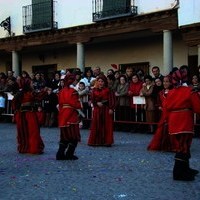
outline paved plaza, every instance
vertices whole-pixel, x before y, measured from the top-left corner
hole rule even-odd
[[[197,175],[195,181],[189,182],[173,181],[172,177],[172,173],[174,153],[164,152],[150,152],[145,149],[151,139],[152,135],[143,133],[115,132],[115,144],[111,147],[91,147],[87,146],[88,130],[81,130],[82,142],[77,146],[76,154],[80,159],[76,161],[55,161],[55,155],[58,147],[59,133],[59,128],[41,128],[41,132],[45,145],[45,153],[41,155],[26,155],[18,154],[16,150],[16,128],[14,123],[0,123],[0,200],[85,200],[200,200],[200,175]],[[191,164],[192,167],[200,170],[200,138],[194,138],[191,151],[192,155]]]

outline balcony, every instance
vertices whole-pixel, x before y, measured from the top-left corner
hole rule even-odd
[[[54,21],[55,11],[55,2],[53,1],[43,1],[40,3],[34,4],[26,6],[25,6],[22,8],[23,12],[23,33],[29,33],[47,30],[57,29],[58,27],[58,23]]]
[[[126,16],[137,15],[137,6],[134,6],[134,1],[132,0],[93,0],[93,22],[97,22],[100,21],[105,20],[122,17]]]

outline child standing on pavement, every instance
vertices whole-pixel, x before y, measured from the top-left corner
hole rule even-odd
[[[44,96],[43,100],[45,116],[45,127],[52,127],[57,125],[57,114],[58,114],[57,110],[58,98],[57,94],[53,93],[52,88],[48,88],[47,90],[47,94]]]
[[[85,116],[87,116],[87,112],[89,107],[88,103],[88,99],[89,89],[90,88],[86,87],[84,82],[79,82],[78,87],[78,91],[77,89],[80,99],[80,100],[83,106],[83,112]],[[80,125],[80,128],[85,128],[86,126],[86,124],[82,119],[79,125]]]
[[[75,89],[70,87],[70,85],[74,82],[75,78],[76,77],[72,74],[67,74],[64,79],[65,83],[65,88],[61,89],[58,95],[59,108],[58,120],[58,124],[60,128],[60,135],[59,148],[56,155],[56,159],[59,160],[76,160],[79,158],[78,157],[74,155],[77,145],[81,138],[79,126],[79,121],[80,123],[79,116],[77,110],[82,108],[81,102],[80,102],[78,93]]]
[[[175,162],[173,170],[173,180],[191,181],[195,179],[195,176],[198,172],[198,170],[191,169],[189,165],[189,159],[191,158],[190,149],[194,132],[194,113],[200,114],[200,98],[197,92],[192,91],[192,89],[187,86],[188,76],[186,69],[181,69],[174,72],[172,76],[172,80],[174,87],[173,89],[169,91],[166,100],[165,108],[166,107],[168,127],[169,133],[174,140],[178,144],[176,149]]]

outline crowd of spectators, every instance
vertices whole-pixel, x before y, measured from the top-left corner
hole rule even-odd
[[[159,120],[162,109],[160,105],[159,94],[163,89],[163,80],[165,76],[169,75],[179,68],[174,67],[170,74],[161,74],[159,66],[154,66],[151,70],[151,74],[145,74],[142,69],[136,71],[131,67],[127,67],[124,74],[119,70],[108,69],[106,72],[102,72],[101,67],[96,67],[92,69],[88,69],[83,73],[78,67],[72,72],[77,78],[71,86],[77,90],[80,96],[80,99],[83,104],[83,111],[86,118],[91,119],[92,115],[92,106],[90,102],[90,94],[95,85],[96,78],[102,73],[107,76],[108,84],[109,89],[115,94],[116,99],[116,103],[114,119],[117,123],[115,128],[121,130],[127,129],[124,122],[148,122],[148,131],[152,133],[155,129],[155,125]],[[32,82],[33,91],[41,96],[35,103],[35,107],[38,111],[38,117],[41,126],[48,127],[57,126],[57,108],[58,100],[57,95],[64,86],[64,78],[66,74],[70,73],[67,69],[54,72],[52,78],[46,78],[44,74],[37,72],[34,74],[29,74],[25,71],[22,71],[21,75],[15,78],[13,70],[6,73],[2,72],[0,74],[0,98],[6,98],[6,93],[10,93],[11,95],[15,95],[21,89],[21,85]],[[198,73],[191,76],[187,83],[189,87],[193,87],[193,90],[200,91],[200,67],[198,67]],[[135,103],[135,98],[132,97],[143,97],[145,104],[139,104]],[[6,102],[1,100],[0,109],[0,114],[4,112]],[[89,124],[84,119],[84,123],[79,125],[88,128]],[[180,68],[185,68],[189,73],[189,68],[185,65]],[[130,125],[128,130],[134,129],[134,125]]]

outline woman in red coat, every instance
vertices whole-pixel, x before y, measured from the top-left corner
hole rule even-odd
[[[21,87],[21,91],[16,94],[13,100],[13,108],[15,112],[15,119],[17,127],[17,132],[18,152],[21,153],[39,154],[43,153],[44,148],[44,144],[40,135],[40,128],[36,113],[33,106],[36,98],[36,94],[34,94],[30,84],[26,83]]]
[[[65,82],[65,87],[59,91],[58,97],[59,107],[58,122],[60,129],[60,139],[59,148],[56,155],[56,159],[59,160],[76,160],[79,158],[78,157],[74,155],[74,153],[78,143],[81,139],[79,127],[79,121],[80,123],[79,115],[77,109],[81,109],[82,108],[81,101],[80,103],[78,92],[74,89],[69,86],[75,81],[75,76],[72,74],[68,74],[70,75],[66,75],[64,80]]]
[[[199,94],[191,90],[191,88],[186,86],[187,78],[187,73],[186,69],[181,69],[174,72],[172,76],[173,79],[174,89],[170,90],[167,96],[165,105],[168,117],[169,134],[174,138],[178,144],[178,148],[176,149],[175,162],[173,172],[173,176],[174,180],[181,180],[190,181],[194,180],[194,176],[198,173],[198,171],[190,168],[189,165],[189,160],[191,156],[190,153],[190,148],[194,132],[194,113],[200,113],[200,99]]]
[[[142,121],[142,108],[140,104],[137,104],[139,105],[134,104],[133,99],[134,96],[140,96],[140,92],[143,86],[143,83],[139,78],[138,74],[133,74],[132,79],[129,85],[128,92],[128,96],[130,96],[131,115],[132,116],[131,120],[134,121]]]
[[[114,141],[113,136],[113,125],[114,127],[113,120],[113,112],[115,104],[115,98],[114,93],[109,90],[107,86],[107,79],[104,75],[100,75],[97,79],[97,87],[92,90],[91,99],[93,106],[93,117],[91,123],[90,136],[89,134],[88,145],[91,146],[110,146],[112,145]]]

